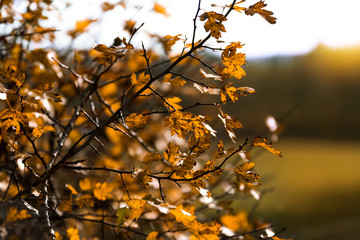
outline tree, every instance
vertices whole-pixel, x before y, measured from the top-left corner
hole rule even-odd
[[[264,148],[274,154],[282,156],[265,138],[243,138],[237,146],[225,149],[229,138],[222,139],[224,131],[235,144],[235,131],[243,127],[239,121],[224,111],[224,105],[256,91],[249,87],[238,87],[236,81],[244,76],[245,54],[240,52],[243,45],[239,42],[223,43],[221,39],[229,13],[252,15],[259,14],[272,25],[277,21],[272,12],[265,10],[266,4],[262,1],[246,7],[244,1],[229,1],[229,5],[215,6],[210,10],[201,9],[200,0],[193,21],[193,34],[189,40],[180,35],[150,36],[162,45],[163,53],[157,53],[143,44],[137,48],[131,43],[143,25],[130,20],[123,25],[128,37],[116,38],[110,47],[100,43],[87,51],[69,48],[67,52],[35,47],[46,41],[54,42],[56,29],[49,26],[48,16],[54,11],[53,1],[27,0],[18,9],[15,1],[1,1],[1,25],[6,25],[6,33],[1,36],[0,95],[0,135],[1,237],[11,239],[97,239],[146,239],[171,239],[181,235],[196,239],[240,238],[252,239],[256,237],[277,239],[270,224],[249,219],[246,212],[233,212],[229,204],[241,193],[259,198],[260,177],[254,170],[255,163],[247,155],[253,146]],[[85,32],[96,20],[85,19],[77,22],[75,28],[67,33],[74,40]],[[221,63],[211,66],[200,54],[208,50],[221,53]],[[214,130],[215,119],[199,113],[200,107],[212,109],[224,130]],[[101,6],[104,13],[116,8],[129,8],[124,1],[114,4],[105,1]],[[170,57],[172,47],[177,43],[184,43],[182,53]],[[198,26],[202,22],[207,35],[202,39],[197,38]],[[165,8],[155,2],[153,10],[157,13],[167,15]],[[201,75],[186,75],[184,69],[198,69]],[[216,209],[216,216],[211,216],[209,209]]]

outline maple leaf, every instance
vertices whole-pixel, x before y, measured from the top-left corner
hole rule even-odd
[[[143,85],[147,83],[150,79],[150,75],[145,75],[144,71],[143,73],[141,73],[138,77],[138,79],[135,74],[134,72],[131,76],[131,81],[132,85]]]
[[[223,57],[223,58],[222,62],[225,67],[222,71],[222,74],[239,79],[240,79],[247,74],[245,73],[244,69],[241,66],[245,64],[246,62],[245,58],[245,54],[241,53],[238,53],[233,56],[229,57]]]
[[[224,50],[223,50],[221,55],[222,59],[225,57],[230,58],[236,55],[237,53],[237,49],[239,49],[243,47],[245,45],[240,43],[242,42],[231,42],[230,44],[226,46]]]
[[[127,125],[132,128],[139,128],[143,127],[146,123],[146,119],[144,115],[135,113],[133,113],[126,117],[126,121],[125,119]]]
[[[176,77],[171,79],[171,74],[167,74],[166,76],[165,74],[163,81],[164,83],[168,83],[172,86],[178,88],[186,84],[188,82],[184,80],[179,76]]]
[[[114,185],[110,183],[104,182],[105,183],[98,182],[97,184],[96,182],[95,188],[93,191],[94,197],[101,201],[104,201],[108,199],[111,199],[112,197],[111,193],[114,187]]]
[[[257,180],[261,177],[258,174],[253,171],[252,170],[255,164],[254,162],[246,162],[236,167],[234,170],[236,173],[236,180],[234,181],[234,185],[238,186],[240,183],[240,182],[244,181],[250,183],[256,184],[260,184],[261,183]]]
[[[179,148],[175,143],[171,142],[168,143],[168,147],[167,149],[164,153],[164,157],[167,161],[173,165],[177,162],[179,153]]]
[[[222,22],[227,20],[225,16],[212,11],[210,12],[206,12],[199,16],[200,20],[203,21],[207,20],[204,25],[206,32],[210,31],[211,36],[217,39],[219,39],[221,36],[221,32],[226,32],[224,25],[223,26]]]
[[[23,209],[19,211],[18,210],[16,206],[11,206],[8,211],[7,213],[6,220],[4,221],[8,222],[12,222],[25,219],[31,217],[30,213],[29,215],[26,209]]]
[[[182,107],[177,103],[179,103],[183,100],[181,98],[177,97],[173,97],[171,98],[165,98],[166,102],[164,102],[165,106],[169,109],[175,110],[176,111],[182,109]]]
[[[146,201],[142,199],[138,200],[130,200],[128,203],[129,208],[130,206],[129,219],[133,219],[137,220],[140,217],[144,207],[146,203]]]
[[[273,15],[273,12],[264,9],[262,9],[268,5],[263,2],[265,1],[260,1],[250,6],[246,9],[245,10],[245,14],[248,15],[252,16],[256,13],[262,16],[265,20],[271,24],[275,24],[277,19],[270,15]]]
[[[52,126],[48,125],[43,127],[38,127],[34,128],[31,134],[36,138],[38,138],[43,135],[44,132],[49,131],[55,132],[57,130]]]
[[[144,170],[142,171],[141,171],[137,174],[136,181],[143,187],[147,189],[149,188],[149,182],[152,182],[152,178],[148,175],[151,175],[152,173],[152,172],[148,170]]]
[[[170,213],[175,216],[177,222],[178,222],[184,225],[185,226],[190,227],[193,221],[195,221],[196,217],[194,214],[194,207],[190,207],[184,208],[182,204],[180,204],[180,205],[175,208],[177,209],[172,209],[171,208]]]
[[[86,178],[84,179],[79,181],[79,187],[80,187],[82,191],[86,191],[91,189],[93,184],[92,185],[92,180],[90,178]]]
[[[219,95],[221,92],[221,90],[219,88],[211,86],[210,87],[206,86],[202,86],[196,83],[193,84],[196,89],[197,89],[203,94]]]
[[[271,147],[272,144],[267,142],[269,141],[265,138],[266,139],[260,139],[262,138],[258,137],[253,140],[252,145],[257,146],[259,146],[263,148],[280,157],[283,157],[282,153],[278,150],[275,149]]]

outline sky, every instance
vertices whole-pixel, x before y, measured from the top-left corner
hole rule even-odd
[[[358,28],[360,21],[360,16],[358,12],[360,8],[360,0],[266,0],[267,5],[265,9],[273,11],[278,23],[270,25],[260,15],[250,16],[236,12],[231,13],[224,25],[227,31],[223,36],[222,40],[229,42],[234,41],[239,41],[245,44],[243,51],[247,54],[247,58],[258,58],[282,55],[289,55],[302,54],[310,51],[320,43],[332,47],[356,46],[360,44],[360,32]],[[137,21],[139,26],[144,21],[143,33],[148,32],[156,33],[163,36],[181,34],[183,38],[191,39],[193,27],[193,19],[197,10],[198,0],[157,0],[157,2],[165,6],[171,17],[166,17],[162,15],[148,12],[154,4],[154,0],[126,0],[131,5],[143,5],[142,9],[125,11],[121,6],[103,16],[97,26],[92,28],[90,32],[94,36],[93,43],[104,43],[111,44],[112,40],[121,34],[120,29],[123,20],[133,19]],[[99,17],[101,12],[98,6],[99,0],[79,0],[71,2],[73,7],[65,13],[61,23],[65,26],[73,26],[76,20],[81,20],[87,17],[94,18]],[[202,0],[200,15],[204,10],[221,12],[221,8],[210,7],[211,3],[222,5],[231,3],[231,0]],[[198,38],[204,37],[205,33],[202,28],[203,23],[198,20]],[[91,44],[88,37],[77,42],[80,46]],[[242,6],[248,6],[254,4],[258,0],[247,0]],[[147,47],[151,47],[144,36],[139,33],[138,39],[148,43]]]

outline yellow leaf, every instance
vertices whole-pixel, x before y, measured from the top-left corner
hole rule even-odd
[[[166,16],[170,16],[169,15],[166,10],[165,7],[164,7],[156,2],[155,1],[154,6],[153,8],[155,12],[162,14]]]
[[[94,196],[99,200],[102,201],[104,201],[108,199],[111,199],[112,197],[111,193],[114,187],[114,185],[110,183],[105,182],[103,183],[98,182],[97,184],[96,182],[95,188],[93,191]]]
[[[176,209],[171,209],[170,212],[172,214],[175,216],[177,222],[181,223],[185,226],[190,227],[193,221],[195,221],[196,217],[194,214],[194,207],[192,207],[184,208],[182,204],[178,206],[177,205]]]
[[[90,178],[86,178],[84,179],[79,181],[79,185],[82,191],[86,191],[91,189],[92,187],[92,182]]]
[[[23,209],[19,211],[18,210],[16,206],[11,206],[8,211],[7,214],[6,218],[6,222],[12,222],[25,219],[31,217],[30,213],[29,215],[26,209]]]
[[[232,77],[236,77],[234,78],[240,79],[244,76],[246,75],[246,74],[242,67],[240,67],[246,63],[245,56],[246,55],[242,53],[238,53],[231,57],[224,57],[222,61],[225,67],[222,71],[223,74]]]
[[[220,222],[226,227],[230,229],[235,232],[239,231],[242,232],[246,232],[251,230],[251,225],[248,221],[248,217],[246,212],[242,211],[241,211],[236,215],[224,215],[220,218]]]
[[[38,138],[43,135],[44,132],[49,131],[55,132],[57,130],[52,126],[48,125],[43,127],[38,127],[34,128],[31,134],[36,138]]]
[[[206,12],[203,14],[199,16],[200,20],[203,21],[207,20],[204,25],[206,32],[210,31],[211,36],[217,39],[219,39],[221,36],[221,32],[226,32],[224,25],[223,26],[222,22],[227,20],[225,16],[221,14],[212,11],[210,12]]]
[[[275,24],[277,19],[270,15],[273,15],[273,12],[264,9],[262,9],[268,5],[263,2],[265,1],[260,1],[250,6],[246,9],[245,10],[245,14],[248,15],[252,16],[256,13],[257,13],[262,16],[265,20],[271,24]]]
[[[56,230],[55,235],[55,240],[63,240],[63,239],[62,235],[58,232]]]
[[[79,193],[75,190],[76,189],[69,184],[66,184],[66,187],[70,190],[72,194],[76,195]]]
[[[157,240],[158,238],[157,239],[158,233],[159,232],[154,231],[149,234],[148,235],[146,239],[147,240]]]
[[[129,217],[130,219],[134,219],[136,220],[140,217],[143,210],[141,209],[145,206],[146,202],[146,201],[141,199],[139,200],[131,200],[128,202],[128,206],[130,207]]]
[[[69,239],[70,240],[80,240],[79,233],[78,229],[74,228],[68,228],[66,232],[67,232],[67,236]]]
[[[144,115],[135,113],[133,113],[126,117],[126,124],[131,128],[139,128],[143,127],[146,123],[146,119]]]
[[[165,101],[165,106],[169,108],[171,110],[179,110],[183,108],[178,104],[178,103],[182,101],[183,100],[178,97],[174,97],[170,98],[165,98],[166,102]]]
[[[275,149],[271,147],[271,143],[268,143],[266,138],[262,140],[260,137],[258,137],[254,139],[252,143],[255,146],[259,146],[263,148],[280,157],[283,157],[282,153],[280,151]]]
[[[171,78],[171,74],[168,74],[164,76],[163,82],[167,82],[172,86],[178,88],[186,84],[188,82],[184,80],[179,76],[178,76],[172,79],[168,79],[168,76],[170,75]]]
[[[141,73],[138,77],[137,79],[135,74],[134,72],[131,76],[131,79],[132,85],[141,85],[145,84],[150,80],[150,76],[149,75],[145,75],[144,71],[143,73]]]

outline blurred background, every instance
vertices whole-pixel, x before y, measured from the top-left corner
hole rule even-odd
[[[261,216],[266,220],[276,224],[276,229],[287,228],[281,236],[300,240],[359,239],[360,233],[360,87],[360,32],[357,28],[360,23],[360,1],[356,0],[266,0],[268,10],[273,11],[278,20],[275,25],[270,25],[259,16],[248,17],[243,14],[233,13],[225,24],[227,32],[222,36],[225,41],[240,41],[245,44],[243,51],[247,54],[248,64],[243,67],[248,75],[239,81],[239,86],[248,86],[256,89],[256,94],[241,98],[236,104],[227,104],[227,108],[243,123],[244,127],[238,134],[239,138],[255,137],[265,125],[265,118],[270,115],[279,121],[282,129],[278,143],[274,143],[275,147],[283,152],[284,157],[280,159],[267,153],[256,153],[253,160],[257,162],[257,171],[263,176],[264,190],[263,198],[254,204],[240,201],[237,208],[252,211],[254,216]],[[120,7],[100,17],[99,1],[80,0],[76,1],[58,1],[59,9],[71,2],[72,7],[65,11],[59,25],[60,29],[72,28],[77,20],[88,18],[99,20],[89,28],[89,34],[79,37],[74,46],[90,47],[93,43],[101,43],[110,45],[115,37],[122,36],[116,26],[129,19],[136,20],[138,25],[146,23],[132,44],[140,46],[142,40],[147,48],[154,47],[141,32],[149,32],[162,35],[175,35],[181,33],[184,38],[192,36],[193,22],[198,2],[194,0],[162,0],[156,1],[166,7],[169,17],[147,13],[154,6],[154,1],[132,0],[128,3],[141,6],[134,11],[125,11]],[[203,0],[201,7],[205,10],[211,10],[211,3],[222,5],[232,2]],[[56,46],[66,46],[66,30],[64,36]],[[201,38],[206,33],[199,26],[197,38]],[[207,55],[208,61],[215,61],[218,55]],[[243,5],[248,6],[258,1],[248,0]],[[182,46],[174,46],[174,52],[179,51]],[[88,9],[81,11],[85,3]],[[222,12],[220,7],[215,11]]]

